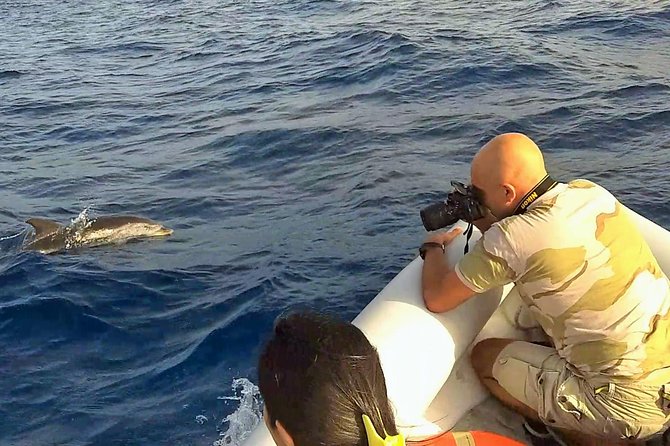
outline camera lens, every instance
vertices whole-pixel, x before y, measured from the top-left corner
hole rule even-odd
[[[446,202],[441,201],[430,205],[421,210],[420,214],[424,227],[428,231],[433,231],[453,224],[457,222],[459,218],[453,214],[455,210],[452,206],[448,206]]]

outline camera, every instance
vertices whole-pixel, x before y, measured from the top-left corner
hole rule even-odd
[[[427,231],[432,231],[452,225],[460,220],[470,223],[484,217],[486,213],[486,208],[479,201],[476,190],[472,187],[456,181],[451,181],[451,185],[455,189],[447,195],[446,201],[440,201],[427,206],[419,212],[424,226]]]

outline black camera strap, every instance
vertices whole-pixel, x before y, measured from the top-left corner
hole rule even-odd
[[[548,175],[546,175],[534,188],[525,195],[519,204],[514,210],[513,215],[519,215],[524,213],[531,204],[548,191],[558,184],[555,180]],[[468,222],[468,226],[465,232],[466,238],[464,249],[464,254],[467,254],[469,250],[469,242],[473,233],[474,225]]]
[[[554,180],[547,174],[538,184],[525,195],[519,204],[515,209],[512,215],[519,215],[524,213],[530,205],[534,202],[541,196],[552,188],[558,183]]]
[[[464,254],[467,254],[469,249],[469,242],[473,233],[474,225],[470,222],[465,232],[466,238],[464,249]]]

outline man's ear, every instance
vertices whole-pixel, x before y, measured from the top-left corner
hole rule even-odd
[[[517,198],[517,193],[516,189],[513,185],[509,184],[503,184],[503,187],[505,191],[505,202],[507,205],[511,205]]]
[[[290,434],[286,430],[280,421],[277,420],[275,425],[277,434],[279,437],[284,446],[295,446],[294,443],[293,439]]]

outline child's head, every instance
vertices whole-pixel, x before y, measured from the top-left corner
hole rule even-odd
[[[361,331],[351,323],[308,312],[297,312],[282,317],[276,322],[273,335],[262,351],[258,366],[260,391],[265,402],[265,420],[278,446],[312,446],[322,444],[348,446],[367,446],[368,442],[362,416],[367,415],[379,434],[397,435],[394,417],[388,398],[384,376],[376,350]]]

